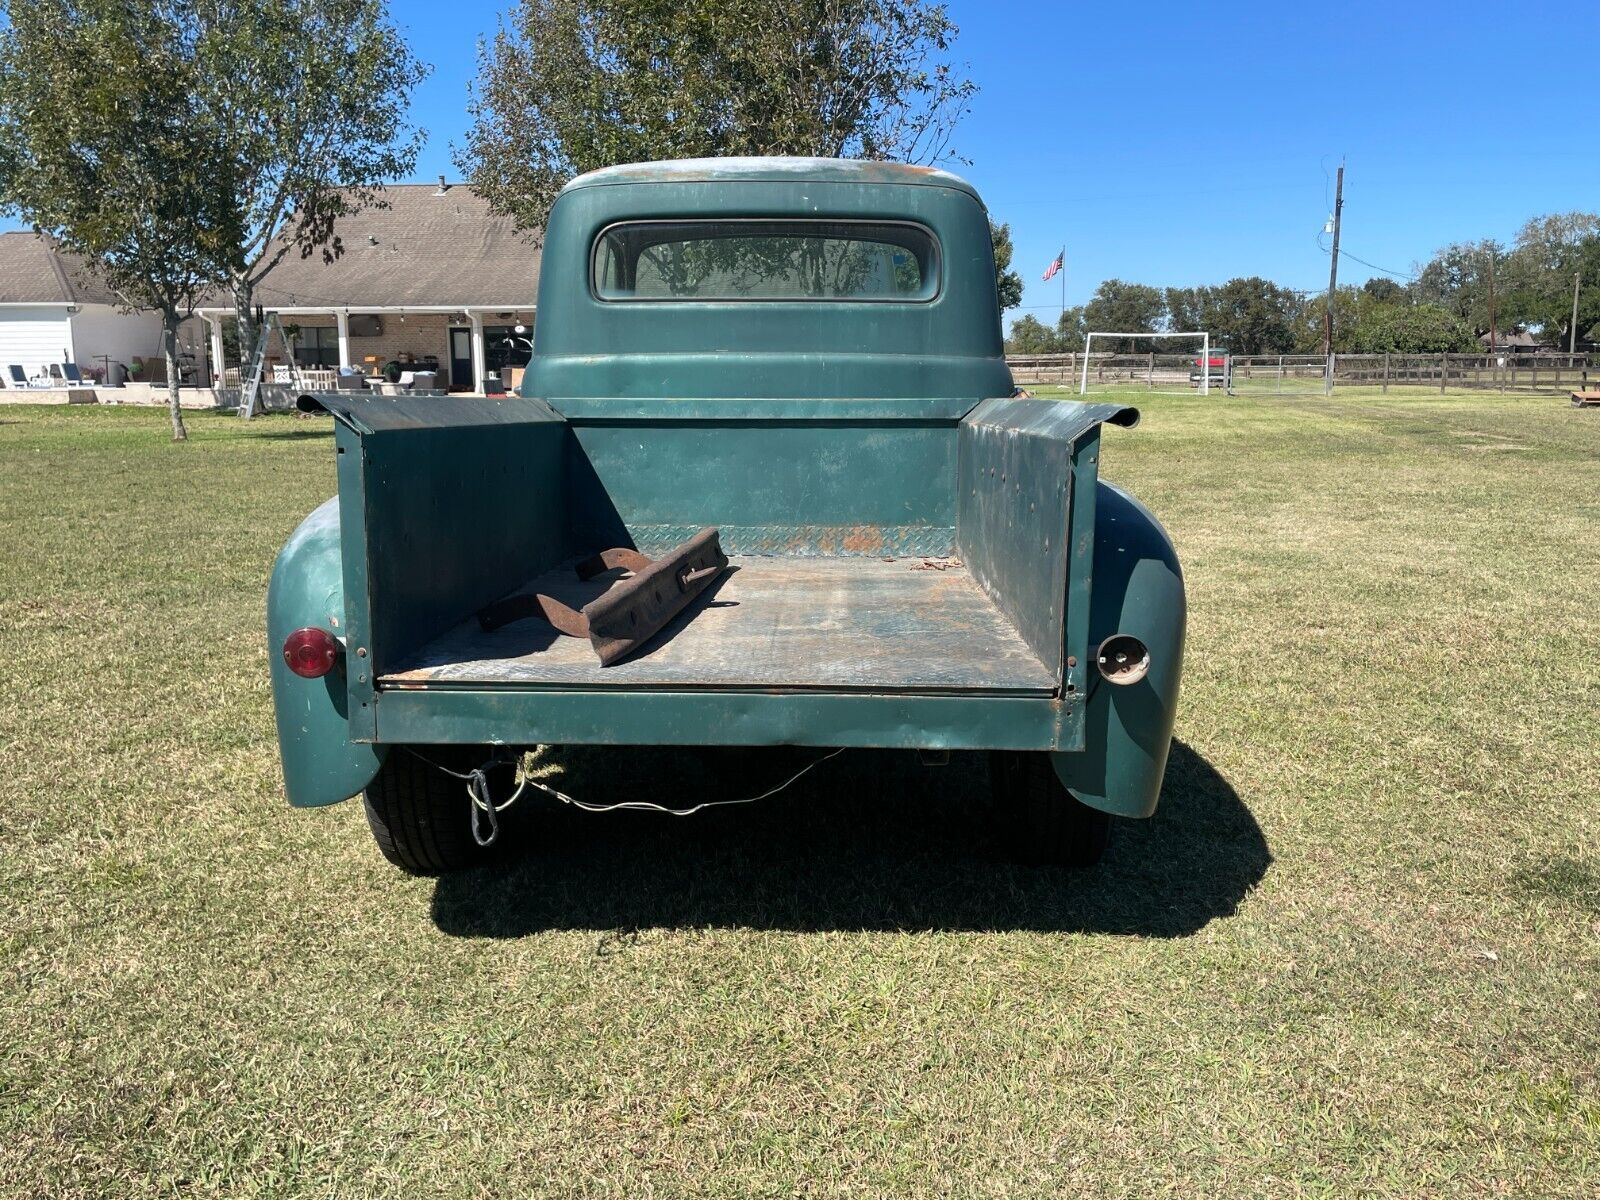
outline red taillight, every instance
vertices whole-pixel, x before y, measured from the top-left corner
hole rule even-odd
[[[315,627],[305,627],[293,631],[285,640],[283,647],[284,658],[290,670],[297,675],[306,678],[319,678],[329,673],[337,663],[341,648],[336,639],[325,630]]]

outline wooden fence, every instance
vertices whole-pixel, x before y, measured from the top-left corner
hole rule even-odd
[[[1319,355],[1266,355],[1230,357],[1229,370],[1234,391],[1290,393],[1337,391],[1340,386],[1380,389],[1425,387],[1440,390],[1483,390],[1516,393],[1554,394],[1600,387],[1600,356],[1593,354],[1499,354],[1338,354],[1329,359]],[[1187,364],[1197,362],[1198,355],[1094,353],[1088,357],[1091,391],[1095,387],[1169,387],[1180,380],[1192,384],[1199,371],[1187,371]],[[1056,354],[1006,356],[1015,382],[1022,386],[1052,385],[1076,390],[1083,371],[1085,357],[1079,351]]]

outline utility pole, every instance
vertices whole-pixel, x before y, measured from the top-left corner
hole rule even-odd
[[[1331,358],[1333,351],[1333,327],[1335,296],[1337,281],[1342,213],[1342,190],[1345,164],[1341,163],[1337,171],[1336,198],[1333,220],[1333,236],[1331,254],[1330,279],[1326,302],[1324,336],[1324,359]]]
[[[1576,331],[1581,276],[1581,272],[1574,272],[1574,287],[1571,323],[1569,327],[1569,356],[1575,355]]]
[[[1495,254],[1492,241],[1487,247],[1488,261],[1488,312],[1490,344],[1491,355],[1495,354],[1497,347],[1496,343],[1497,335],[1496,310],[1495,277],[1494,269],[1495,263]]]

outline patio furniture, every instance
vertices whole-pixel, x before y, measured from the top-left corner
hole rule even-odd
[[[50,363],[47,367],[50,382],[52,386],[71,387],[92,386],[92,381],[86,379],[80,369],[75,363]]]
[[[9,364],[8,368],[9,386],[18,389],[24,389],[51,386],[48,377],[42,376],[29,376],[21,365]]]
[[[133,375],[137,382],[152,385],[164,385],[167,381],[166,361],[164,356],[156,357],[133,356]]]

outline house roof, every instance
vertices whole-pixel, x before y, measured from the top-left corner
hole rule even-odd
[[[51,241],[31,231],[0,233],[0,304],[121,304],[120,300],[97,278],[88,273],[81,258],[59,251]]]
[[[532,308],[536,302],[540,254],[538,248],[514,228],[511,218],[490,213],[487,201],[466,185],[391,184],[378,193],[385,207],[369,208],[338,220],[334,229],[343,252],[329,264],[319,251],[304,259],[292,249],[257,288],[257,301],[265,307],[377,308],[467,306]]]
[[[1525,331],[1499,331],[1494,336],[1495,344],[1502,349],[1538,347],[1543,344],[1540,338]],[[1481,334],[1478,340],[1487,348],[1491,340],[1491,334]]]

